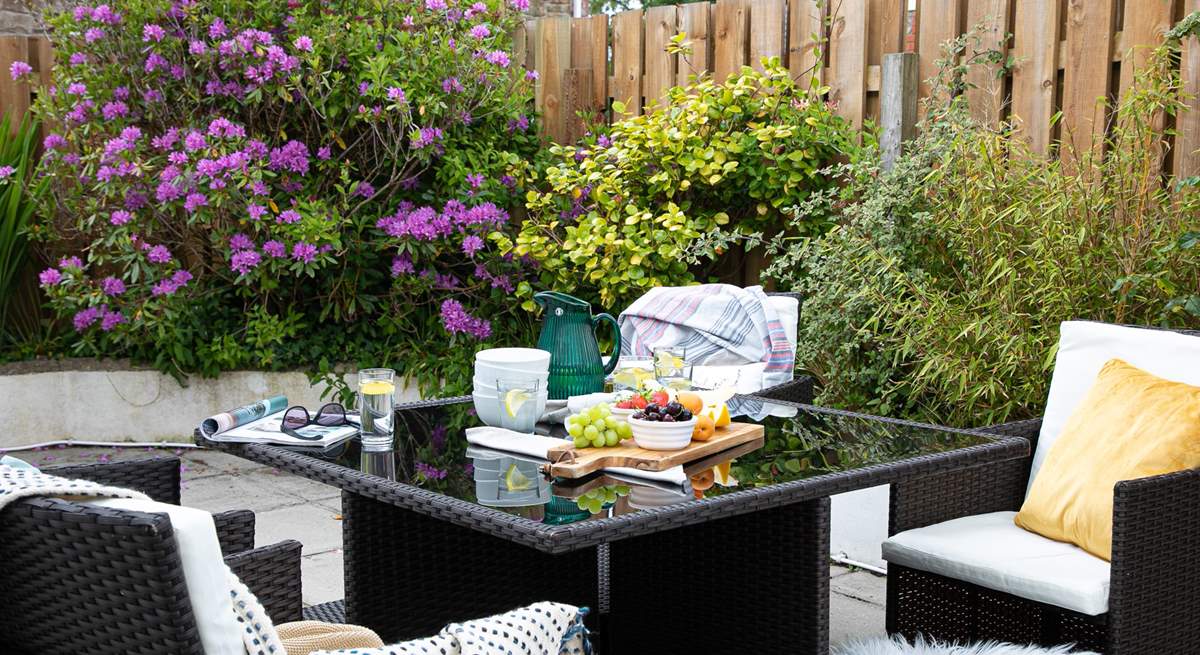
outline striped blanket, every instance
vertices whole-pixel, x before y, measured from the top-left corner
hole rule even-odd
[[[650,356],[655,348],[673,347],[685,349],[687,361],[699,366],[738,366],[757,363],[764,363],[763,386],[771,386],[792,380],[795,356],[794,346],[789,342],[783,323],[760,286],[744,288],[723,284],[709,284],[687,287],[663,287],[652,289],[621,313],[618,322],[621,328],[622,356]]]

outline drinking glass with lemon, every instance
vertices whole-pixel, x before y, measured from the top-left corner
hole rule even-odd
[[[363,448],[367,450],[385,450],[393,447],[394,417],[395,373],[392,369],[380,368],[360,370],[358,377],[358,397],[361,419],[360,432]]]
[[[500,405],[500,427],[522,433],[533,433],[535,425],[540,416],[539,405],[536,401],[539,395],[540,380],[536,378],[524,378],[522,379],[500,379],[496,381],[497,394]]]
[[[660,348],[654,350],[654,372],[656,381],[663,386],[677,391],[692,389],[692,366],[685,358],[685,350],[681,348]]]

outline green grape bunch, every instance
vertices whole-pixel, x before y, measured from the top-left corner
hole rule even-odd
[[[615,447],[623,440],[632,437],[631,427],[627,422],[612,414],[611,406],[606,403],[600,403],[568,417],[566,422],[567,432],[572,438],[575,448],[602,447]]]

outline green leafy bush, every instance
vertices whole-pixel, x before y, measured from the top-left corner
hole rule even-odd
[[[527,114],[534,76],[510,60],[510,33],[520,16],[505,0],[394,2],[350,0],[344,2],[231,0],[218,3],[131,0],[69,8],[48,17],[56,52],[55,88],[38,96],[37,113],[59,129],[46,137],[41,173],[51,182],[40,234],[61,259],[40,278],[55,311],[74,325],[76,354],[133,356],[177,373],[251,367],[312,367],[321,361],[387,364],[426,375],[429,384],[464,364],[483,340],[529,335],[529,321],[507,298],[526,269],[490,245],[492,233],[515,232],[506,209],[522,196],[519,186],[539,144]],[[30,74],[24,63],[12,75]]]
[[[1164,116],[1184,109],[1185,98],[1170,64],[1178,45],[1179,34],[1158,50],[1118,108],[1108,135],[1097,135],[1093,149],[1047,158],[1033,152],[1011,125],[993,129],[970,120],[961,101],[931,111],[923,134],[889,172],[867,163],[843,168],[844,191],[815,197],[795,210],[801,224],[810,211],[823,216],[835,203],[845,203],[838,226],[824,237],[779,240],[769,275],[806,295],[797,362],[822,382],[820,403],[966,426],[1038,415],[1044,402],[1061,321],[1071,319],[1200,327],[1200,317],[1187,312],[1180,295],[1200,288],[1200,267],[1194,246],[1200,208],[1200,193],[1188,186],[1171,187],[1158,175],[1165,150],[1159,126]]]
[[[31,182],[32,172],[36,166],[36,154],[38,123],[24,116],[18,125],[12,125],[12,114],[5,114],[0,121],[0,338],[0,343],[8,339],[10,326],[9,315],[21,281],[18,276],[23,273],[27,264],[27,230],[30,225],[38,198],[47,185],[44,180]]]
[[[545,171],[544,188],[527,192],[528,217],[514,243],[504,242],[516,255],[532,257],[539,266],[539,281],[546,287],[598,297],[605,306],[620,307],[654,286],[691,283],[693,275],[688,263],[714,259],[718,247],[705,238],[717,231],[742,235],[773,230],[782,224],[780,208],[794,205],[831,182],[820,171],[836,158],[855,152],[859,134],[820,98],[826,89],[798,87],[776,60],[769,60],[764,73],[747,68],[723,84],[705,78],[690,86],[672,88],[663,107],[644,115],[628,118],[577,145],[552,147],[556,162]],[[800,234],[818,234],[829,225],[825,218],[817,217],[790,226]]]

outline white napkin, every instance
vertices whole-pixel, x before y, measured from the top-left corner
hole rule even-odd
[[[602,470],[616,478],[625,477],[654,482],[666,483],[673,486],[683,486],[688,480],[682,465],[678,465],[662,471],[646,471],[628,467],[609,467]]]
[[[511,430],[496,427],[483,426],[467,428],[465,432],[468,443],[485,448],[521,454],[542,459],[548,459],[548,452],[550,448],[564,445],[565,440],[552,437],[519,433]]]

